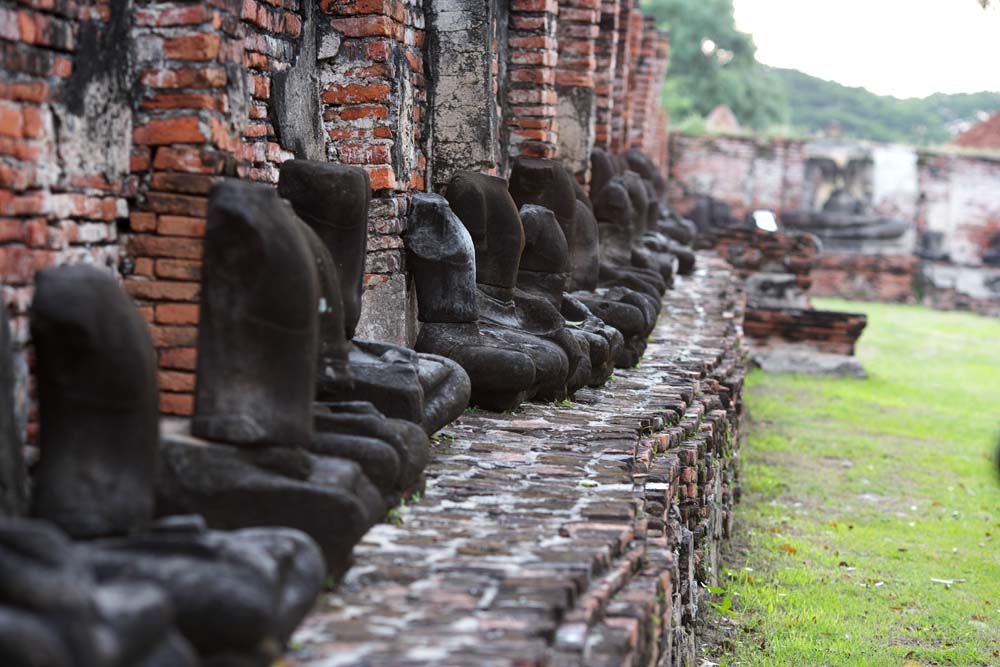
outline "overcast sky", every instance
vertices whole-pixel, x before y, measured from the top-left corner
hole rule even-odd
[[[774,66],[798,69],[811,75],[852,86],[862,86],[876,93],[904,97],[922,97],[936,92],[953,93],[1000,89],[1000,11],[996,7],[983,11],[976,0],[735,0],[737,28],[753,35],[761,62]]]

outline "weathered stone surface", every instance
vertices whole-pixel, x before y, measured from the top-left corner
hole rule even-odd
[[[94,569],[100,581],[137,580],[155,584],[167,591],[180,631],[206,661],[228,659],[239,665],[265,664],[277,657],[294,629],[310,609],[325,579],[326,570],[322,555],[316,544],[303,533],[288,529],[251,529],[231,532],[207,531],[196,521],[180,528],[169,520],[161,529],[142,536],[82,543],[76,546],[76,555],[85,565]]]
[[[315,371],[318,354],[318,320],[319,288],[308,243],[295,223],[292,208],[278,197],[271,186],[229,180],[216,186],[210,199],[203,265],[203,284],[198,337],[197,382],[192,433],[198,437],[245,446],[305,446],[312,440],[311,406],[315,391]]]
[[[53,268],[39,274],[31,315],[37,362],[41,457],[33,492],[32,515],[51,521],[77,539],[129,533],[145,528],[153,512],[153,481],[158,439],[158,398],[155,355],[146,325],[129,298],[111,274],[91,266],[78,265]]]
[[[704,254],[698,257],[701,268],[665,296],[662,316],[640,369],[620,371],[605,388],[581,390],[570,408],[529,403],[510,415],[471,411],[445,431],[433,449],[424,498],[400,511],[398,523],[376,526],[356,548],[358,564],[297,632],[288,662],[299,667],[326,665],[416,665],[647,664],[692,662],[701,582],[712,583],[718,572],[718,547],[731,530],[732,504],[738,494],[738,445],[742,414],[741,288],[723,263]]]
[[[179,667],[194,667],[198,662],[190,645],[175,632],[173,607],[166,592],[158,586],[139,580],[100,583],[92,568],[77,557],[65,535],[48,522],[4,517],[0,522],[0,652],[5,664],[29,667],[153,667],[167,664]]]
[[[10,331],[6,308],[0,308],[0,516],[16,516],[24,511],[27,501],[26,479],[21,438],[18,432],[14,410],[14,382],[13,359]]]

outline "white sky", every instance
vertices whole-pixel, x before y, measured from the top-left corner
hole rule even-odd
[[[737,28],[752,34],[758,48],[757,57],[764,64],[795,69],[849,86],[862,86],[876,93],[901,97],[921,97],[937,92],[952,93],[1000,90],[1000,11],[995,7],[984,11],[976,0],[734,0]]]

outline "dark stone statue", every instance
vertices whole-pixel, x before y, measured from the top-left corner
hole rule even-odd
[[[79,560],[94,569],[100,582],[143,581],[166,589],[176,615],[176,627],[206,663],[252,667],[268,665],[280,657],[296,626],[310,610],[325,579],[324,561],[317,545],[303,533],[288,529],[264,528],[224,532],[207,530],[197,517],[171,517],[143,536],[116,538],[80,544],[75,549]]]
[[[868,254],[891,253],[908,253],[912,251],[910,236],[906,233],[914,227],[912,223],[876,214],[872,208],[873,158],[869,152],[856,146],[835,157],[833,153],[810,156],[806,162],[806,181],[809,203],[809,209],[782,212],[780,220],[783,229],[813,233],[828,251]]]
[[[105,582],[99,581],[92,567],[77,556],[65,535],[49,522],[19,518],[1,518],[0,523],[0,663],[13,667],[197,667],[199,661],[192,646],[175,628],[176,615],[169,595],[163,588],[140,578]]]
[[[646,251],[647,260],[658,264],[668,282],[667,272],[672,270],[671,255],[676,257],[676,274],[689,275],[695,268],[695,255],[689,247],[693,240],[695,228],[693,223],[673,213],[666,204],[666,182],[651,159],[637,148],[633,147],[620,154],[621,175],[632,180],[637,176],[645,189],[645,206],[646,216],[642,234],[635,239],[636,244]],[[595,164],[600,163],[605,171],[614,170],[614,161],[598,149],[595,153]],[[634,205],[641,199],[631,186],[630,193]],[[611,180],[612,176],[604,182]]]
[[[349,374],[321,372],[316,381],[319,400],[334,402],[354,400],[371,402],[385,416],[409,420],[422,426],[429,435],[457,418],[467,405],[470,389],[468,377],[457,363],[439,356],[418,353],[398,346],[353,338],[360,317],[367,235],[370,183],[366,172],[361,168],[324,162],[293,160],[282,164],[278,189],[281,196],[289,200],[298,216],[315,231],[334,261],[339,279],[340,298],[344,305],[343,321]]]
[[[159,441],[156,366],[152,343],[136,308],[111,274],[86,265],[48,269],[38,276],[31,318],[38,376],[41,455],[34,492],[33,511],[82,541],[71,546],[54,526],[17,519],[0,521],[0,655],[17,655],[27,648],[19,631],[39,639],[55,653],[38,663],[29,653],[22,664],[120,666],[196,665],[192,646],[207,664],[255,667],[274,660],[319,593],[327,570],[317,543],[299,530],[265,528],[231,534],[207,530],[199,517],[171,517],[153,524],[153,486]],[[219,420],[238,434],[256,434],[251,420]],[[3,572],[16,573],[20,581],[4,577]],[[290,465],[289,455],[279,465]]]
[[[279,200],[271,187],[249,183],[225,182],[215,187],[210,198],[204,247],[195,404],[191,433],[199,438],[250,447],[304,447],[311,442],[315,367],[318,351],[317,309],[319,288],[308,243],[295,223],[293,211]]]
[[[570,321],[580,321],[595,316],[620,332],[624,339],[623,347],[615,346],[614,364],[618,367],[634,366],[645,347],[646,338],[655,324],[659,308],[660,293],[646,283],[629,275],[608,281],[601,281],[602,261],[598,227],[588,198],[575,186],[575,180],[562,165],[555,161],[518,157],[513,166],[510,188],[514,200],[520,205],[532,204],[543,206],[552,210],[568,244],[571,267],[570,288],[574,291],[562,301],[561,312]],[[632,281],[647,293],[636,292],[622,284]],[[605,258],[605,264],[609,261],[631,262],[630,257]]]
[[[27,499],[25,472],[22,449],[14,412],[14,374],[12,364],[11,336],[6,308],[0,308],[0,517],[19,515],[25,511]]]
[[[545,400],[558,400],[586,385],[591,375],[589,353],[580,347],[559,311],[544,299],[517,289],[518,272],[525,243],[523,226],[515,203],[508,191],[507,181],[497,177],[468,172],[458,172],[449,183],[446,195],[450,206],[469,231],[475,248],[477,293],[480,321],[505,332],[517,335],[527,334],[560,350],[567,363],[565,379],[551,378],[560,382],[560,386],[552,385],[552,391],[539,394],[538,398]]]
[[[422,194],[413,197],[405,240],[418,299],[418,315],[421,325],[415,348],[420,351],[446,356],[462,365],[472,381],[472,403],[489,410],[502,411],[513,409],[525,400],[564,388],[568,363],[565,354],[556,346],[540,339],[480,322],[475,251],[470,233],[440,195]]]
[[[315,381],[320,349],[318,332],[322,292],[316,268],[330,258],[317,258],[307,229],[270,186],[229,180],[216,186],[210,198],[204,252],[195,413],[190,428],[184,421],[167,423],[161,446],[162,463],[157,480],[157,503],[160,514],[203,514],[211,527],[230,529],[267,525],[285,526],[302,530],[319,542],[331,571],[340,573],[348,567],[352,546],[386,511],[384,498],[398,494],[399,458],[392,444],[375,439],[345,443],[336,433],[316,430]],[[386,487],[378,490],[362,472],[364,467],[386,473]],[[356,453],[358,461],[330,454],[338,446]],[[380,470],[382,462],[396,469]],[[340,309],[339,299],[329,308]]]
[[[427,435],[419,425],[407,420],[387,418],[367,401],[324,401],[314,404],[314,437],[308,448],[312,453],[349,459],[359,464],[364,474],[379,490],[387,506],[394,506],[404,495],[418,490],[422,484],[422,473],[427,461],[429,443]],[[319,343],[317,379],[346,388],[354,385],[353,370],[359,367],[349,363],[351,344],[345,332],[339,273],[326,246],[309,226],[296,218],[295,222],[309,246],[315,265],[319,289],[318,313]]]
[[[615,359],[620,355],[624,342],[622,334],[593,315],[584,304],[567,293],[570,270],[569,251],[564,234],[553,212],[545,207],[526,204],[519,209],[526,240],[518,274],[518,286],[525,291],[543,298],[551,304],[553,310],[558,311],[567,318],[567,326],[581,347],[589,352],[590,375],[587,384],[595,387],[604,384],[613,372]]]
[[[42,454],[36,475],[32,514],[54,523],[75,538],[131,533],[145,528],[153,512],[153,482],[157,448],[159,407],[156,358],[145,322],[118,284],[108,274],[82,264],[39,272],[31,312],[31,328],[35,351],[40,420],[39,443]]]

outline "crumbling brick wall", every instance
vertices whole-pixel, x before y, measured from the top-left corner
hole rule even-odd
[[[1000,313],[1000,268],[987,261],[992,248],[1000,247],[1000,159],[997,155],[917,151],[916,181],[893,199],[894,193],[873,203],[874,212],[913,222],[921,247],[887,252],[825,252],[812,272],[814,295],[899,302],[923,301],[937,307],[969,309],[987,313]],[[807,208],[812,204],[806,172],[806,141],[781,139],[764,140],[742,136],[700,136],[673,134],[670,141],[671,204],[681,212],[689,212],[698,194],[708,194],[729,204],[738,219],[757,209],[770,209],[780,217],[782,212]],[[876,146],[876,150],[891,152],[894,147]]]
[[[14,344],[21,350],[15,360],[17,411],[22,422],[28,419],[30,393],[29,358],[24,350],[29,338],[27,315],[33,293],[34,274],[56,264],[87,261],[117,272],[122,255],[119,227],[128,214],[128,198],[134,194],[136,183],[130,175],[129,137],[132,133],[131,92],[132,74],[128,49],[130,22],[123,17],[124,0],[86,1],[60,0],[49,3],[0,3],[0,61],[4,75],[0,79],[0,274],[5,304],[11,309]]]
[[[61,0],[42,4],[0,0],[0,273],[17,343],[20,414],[26,419],[30,392],[28,311],[35,271],[53,265],[86,260],[118,273],[149,324],[160,362],[161,408],[167,414],[189,414],[193,406],[202,244],[209,191],[219,178],[234,177],[276,184],[280,163],[294,157],[359,165],[369,173],[373,191],[360,335],[407,344],[416,334],[415,302],[407,280],[402,236],[410,193],[443,189],[453,172],[464,169],[507,175],[511,155],[563,158],[586,184],[589,147],[641,145],[657,159],[666,154],[664,116],[656,107],[667,55],[665,35],[644,19],[634,0],[242,0]],[[630,103],[629,68],[621,85],[612,85],[619,61],[646,63],[634,73],[643,98]]]

